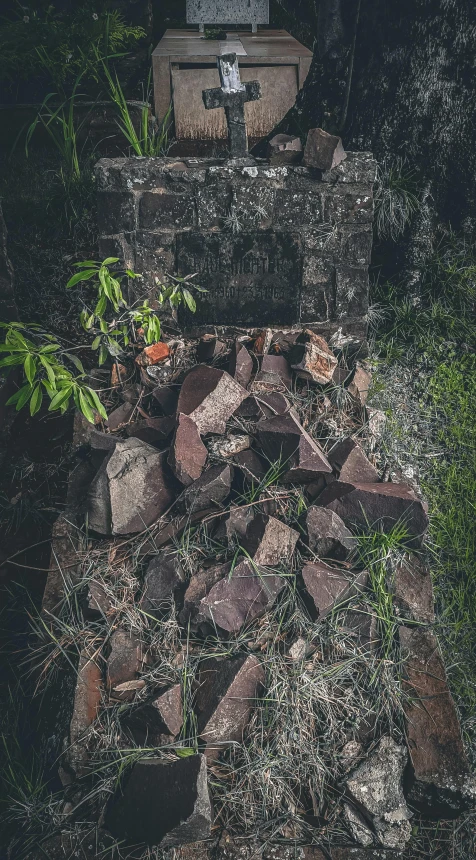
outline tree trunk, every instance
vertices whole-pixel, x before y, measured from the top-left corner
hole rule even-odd
[[[473,144],[476,121],[474,43],[476,32],[476,7],[473,0],[317,0],[300,0],[299,7],[306,10],[307,20],[311,20],[317,8],[317,37],[311,71],[295,105],[276,130],[304,134],[309,128],[319,126],[330,132],[341,134],[347,149],[372,150],[379,161],[396,156],[403,157],[417,173],[418,181],[436,220],[450,221],[455,227],[474,215],[476,188],[476,149]],[[296,8],[295,0],[279,0],[280,6],[290,13]]]
[[[13,278],[13,269],[7,251],[7,231],[0,201],[0,321],[7,322],[18,319],[18,312],[15,304]]]

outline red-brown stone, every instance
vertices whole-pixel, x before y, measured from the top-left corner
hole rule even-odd
[[[197,427],[194,421],[186,415],[179,413],[176,432],[169,454],[168,461],[175,475],[182,484],[188,486],[200,477],[206,463],[208,452],[202,441]]]
[[[148,346],[146,346],[136,358],[136,363],[143,367],[145,367],[158,364],[168,358],[170,354],[170,348],[166,343],[158,342]]]
[[[375,467],[371,464],[360,445],[351,437],[349,437],[335,444],[328,455],[329,461],[339,475],[339,480],[348,483],[377,483],[379,480],[379,475]]]
[[[407,527],[409,536],[413,537],[413,543],[420,544],[428,525],[428,516],[423,504],[410,487],[404,484],[382,483],[345,483],[341,481],[335,481],[329,485],[317,499],[315,503],[336,512],[347,525],[353,525],[364,528],[379,526],[386,532],[390,531],[398,521]]]
[[[265,676],[264,669],[257,657],[251,655],[227,659],[211,658],[204,660],[200,666],[199,685],[196,695],[196,706],[198,713],[198,733],[201,741],[205,743],[205,754],[208,759],[214,759],[233,742],[242,740],[244,729],[249,719],[253,704],[264,682]]]
[[[206,365],[200,365],[193,368],[186,376],[181,389],[177,408],[178,412],[189,416],[196,424],[200,434],[204,435],[208,433],[225,434],[226,430],[226,423],[231,416],[245,399],[249,396],[247,391],[226,372]]]
[[[407,740],[413,771],[413,782],[409,797],[412,803],[420,810],[435,817],[454,817],[476,801],[476,783],[471,776],[462,740],[460,727],[455,705],[448,687],[444,665],[435,635],[421,627],[408,628],[400,627],[400,642],[405,658],[406,689],[410,696],[404,703],[407,726]]]
[[[321,619],[338,606],[346,603],[349,599],[357,594],[365,587],[368,577],[367,571],[363,571],[357,574],[349,574],[342,570],[331,567],[322,562],[306,564],[302,571],[303,580],[307,593],[312,600],[315,610]]]
[[[311,438],[301,425],[295,412],[292,410],[286,414],[260,420],[257,426],[259,440],[266,454],[272,462],[280,461],[286,470],[283,480],[287,482],[304,483],[315,481],[319,474],[332,472],[332,469],[324,453],[316,441]]]

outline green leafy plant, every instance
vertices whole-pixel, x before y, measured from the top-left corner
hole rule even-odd
[[[78,75],[75,81],[71,95],[58,106],[53,106],[52,101],[58,93],[49,93],[45,98],[35,118],[28,128],[25,143],[25,150],[27,157],[29,152],[29,145],[36,129],[40,126],[45,130],[63,160],[67,175],[62,174],[66,185],[70,180],[77,181],[81,179],[81,164],[78,146],[78,135],[85,121],[86,117],[77,125],[75,118],[75,103],[79,95],[78,90],[82,75]]]
[[[160,321],[154,309],[150,307],[149,303],[146,299],[140,306],[130,311],[130,316],[133,322],[141,331],[145,342],[149,345],[158,341],[161,333],[161,326]]]
[[[44,9],[28,7],[18,3],[18,11],[4,19],[0,28],[0,79],[14,83],[20,79],[24,80],[46,71],[50,80],[57,87],[67,87],[70,81],[87,68],[92,74],[96,50],[100,49],[106,54],[122,54],[132,47],[146,35],[142,28],[128,25],[117,10],[109,12],[100,9],[96,12],[86,4],[73,4],[73,8],[60,12],[51,5]]]
[[[192,282],[197,275],[197,273],[187,275],[186,277],[173,276],[167,272],[168,283],[164,283],[157,279],[156,280],[158,288],[157,300],[160,307],[167,302],[174,311],[183,303],[194,314],[196,310],[196,302],[188,287],[191,287],[201,293],[205,293],[209,291]]]
[[[151,77],[150,72],[144,94],[144,101],[141,111],[139,129],[137,129],[132,118],[128,103],[120,83],[117,73],[112,73],[105,58],[101,58],[97,52],[97,63],[102,65],[102,70],[108,89],[109,95],[117,110],[119,115],[117,122],[118,126],[129,144],[134,154],[139,157],[154,157],[166,155],[168,148],[168,137],[170,122],[171,106],[168,111],[160,124],[150,115],[149,102],[151,95]]]
[[[395,523],[389,532],[374,528],[370,528],[367,533],[358,537],[360,561],[369,570],[369,579],[372,592],[371,604],[377,617],[377,621],[382,639],[383,657],[390,658],[394,642],[397,619],[394,612],[391,579],[393,566],[409,548],[410,537],[406,523],[402,520]]]
[[[398,157],[391,161],[385,159],[378,167],[375,195],[375,230],[379,239],[388,239],[395,241],[401,236],[415,215],[421,208],[416,171],[408,166],[404,159]]]
[[[136,278],[141,276],[128,269],[114,273],[110,272],[110,266],[115,265],[119,262],[118,258],[111,257],[101,262],[91,260],[74,264],[80,271],[71,277],[66,286],[67,290],[81,282],[94,280],[96,291],[95,307],[92,309],[86,304],[80,314],[80,322],[85,331],[93,333],[94,339],[91,346],[92,350],[99,350],[99,364],[103,365],[108,355],[116,357],[130,344],[129,329],[129,312],[117,319],[117,315],[121,308],[128,308],[122,292],[121,281],[124,277]],[[113,320],[108,322],[103,315],[111,308],[114,314]]]
[[[94,413],[97,412],[106,420],[107,414],[96,393],[83,382],[86,374],[80,360],[70,352],[63,350],[53,336],[42,331],[41,327],[34,324],[26,325],[15,322],[10,323],[0,323],[0,327],[6,331],[4,343],[0,344],[0,354],[5,355],[0,360],[0,368],[21,367],[25,382],[14,395],[7,400],[7,405],[15,405],[17,412],[29,403],[30,413],[33,417],[40,409],[45,395],[50,399],[49,410],[64,413],[73,402],[90,423],[94,423]],[[71,362],[79,373],[76,377],[64,362]]]

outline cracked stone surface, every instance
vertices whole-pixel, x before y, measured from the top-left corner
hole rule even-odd
[[[372,821],[378,840],[383,847],[403,850],[411,835],[410,814],[403,791],[403,774],[408,758],[407,749],[397,744],[391,737],[385,736],[367,759],[347,778],[345,785],[348,795]]]

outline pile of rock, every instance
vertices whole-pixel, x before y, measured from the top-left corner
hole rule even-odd
[[[359,563],[356,534],[372,527],[387,531],[404,522],[412,548],[421,548],[428,521],[425,505],[409,485],[384,481],[354,437],[329,440],[326,451],[306,430],[295,405],[312,386],[319,409],[326,412],[330,390],[345,384],[352,410],[365,422],[370,373],[358,362],[349,367],[320,336],[309,330],[301,332],[262,332],[225,343],[208,334],[197,344],[199,363],[177,368],[156,386],[146,368],[161,365],[139,362],[143,390],[121,381],[121,369],[115,369],[116,389],[124,400],[110,415],[107,428],[88,430],[87,438],[97,471],[86,497],[88,529],[114,542],[116,536],[144,534],[145,577],[136,604],[151,619],[163,619],[174,606],[185,636],[214,637],[224,641],[236,636],[273,607],[291,576],[295,581],[312,618],[321,620],[353,600],[346,622],[358,648],[377,649],[379,633],[374,615],[359,611],[359,600],[370,587],[368,575]],[[425,565],[412,560],[395,571],[394,609],[401,616],[400,641],[409,657],[406,684],[411,693],[422,691],[427,701],[423,708],[410,697],[407,707],[410,766],[406,750],[385,737],[367,760],[348,777],[344,787],[346,824],[358,844],[401,849],[410,836],[409,812],[403,792],[403,771],[407,767],[410,788],[406,795],[418,809],[453,815],[467,803],[472,791],[457,718],[433,635],[421,626],[434,618],[430,575]],[[167,847],[209,838],[213,816],[207,785],[207,767],[214,767],[225,749],[242,740],[254,704],[265,686],[266,668],[258,656],[245,650],[231,657],[207,657],[200,664],[193,701],[200,752],[183,758],[175,756],[142,759],[135,764],[125,785],[109,804],[105,824],[115,838]],[[82,656],[71,729],[70,767],[80,776],[86,759],[80,740],[96,717],[102,694],[114,701],[133,702],[146,685],[141,676],[145,659],[140,638],[120,626],[111,631],[104,657],[107,669],[103,680],[98,661]],[[131,715],[131,730],[139,743],[147,738],[148,746],[172,745],[182,731],[184,707],[179,683],[141,698]],[[228,551],[228,560],[202,566],[188,580],[176,555],[167,547],[188,525],[205,520]],[[295,528],[285,522],[269,488],[272,483],[278,498],[297,487],[307,502]],[[107,597],[94,582],[89,585],[88,611],[108,618]],[[289,649],[290,659],[305,659],[306,643],[298,639]],[[253,502],[242,501],[251,489]]]

